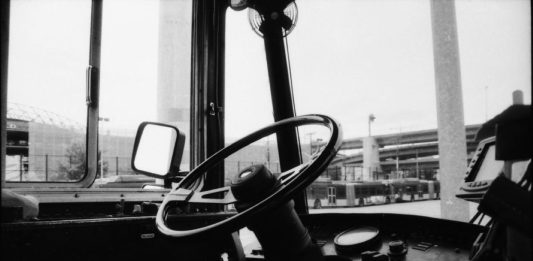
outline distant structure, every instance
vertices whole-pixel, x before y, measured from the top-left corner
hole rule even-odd
[[[192,2],[188,1],[159,1],[159,28],[158,55],[157,98],[157,121],[174,125],[181,131],[186,133],[186,140],[182,160],[182,170],[189,170],[190,149],[189,147],[190,141],[190,100],[191,72],[190,68],[191,58],[191,30]],[[184,26],[175,26],[184,24]]]
[[[9,103],[7,113],[6,178],[7,182],[26,181],[70,181],[61,178],[61,173],[80,163],[80,158],[85,159],[85,130],[84,125],[55,113],[34,107],[20,104]],[[134,139],[134,135],[113,135],[102,133],[100,137],[100,150],[103,156],[105,175],[130,174],[134,172],[130,169],[131,156]]]
[[[361,150],[360,152],[349,155],[340,155],[335,158],[330,165],[329,172],[335,174],[339,179],[349,181],[367,181],[379,179],[385,179],[406,177],[429,178],[438,173],[439,169],[439,161],[438,136],[437,129],[424,130],[414,131],[348,139],[344,140],[341,150]],[[472,158],[472,153],[477,147],[475,136],[481,125],[477,124],[465,126],[468,160]]]

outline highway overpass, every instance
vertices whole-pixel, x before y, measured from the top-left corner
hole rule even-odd
[[[433,169],[438,168],[438,136],[436,128],[429,130],[424,130],[374,136],[379,147],[379,159],[382,170],[391,169],[396,167],[396,160],[398,157],[398,164],[400,168],[412,168],[416,166],[420,168],[429,168]],[[332,165],[351,166],[362,166],[363,162],[363,153],[361,152],[345,156],[340,155],[332,161]],[[476,125],[469,125],[465,127],[466,133],[468,161],[478,145],[475,139],[476,134],[482,125],[478,124]],[[353,139],[347,139],[343,141],[343,145],[341,150],[358,149],[363,149],[363,138],[355,138]]]
[[[426,130],[404,132],[391,134],[379,135],[373,136],[378,144],[382,147],[394,145],[411,144],[431,142],[437,142],[438,138],[437,129],[432,129]],[[341,150],[362,149],[363,143],[363,136],[358,138],[346,139],[343,142]],[[465,127],[466,133],[466,137],[467,141],[474,141],[476,133],[480,128],[482,124],[477,124],[473,125],[468,125]]]

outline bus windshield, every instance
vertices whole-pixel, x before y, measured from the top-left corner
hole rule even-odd
[[[286,11],[294,21],[284,40],[296,115],[323,114],[335,118],[342,126],[344,135],[343,146],[326,170],[306,190],[306,203],[310,213],[339,212],[384,212],[412,214],[466,221],[474,214],[476,206],[462,201],[454,196],[479,142],[475,136],[481,125],[512,104],[512,93],[519,90],[522,94],[522,103],[531,105],[531,54],[530,1],[505,1],[455,0],[451,34],[441,33],[449,23],[440,22],[438,9],[431,1],[403,0],[322,1],[306,0],[290,4]],[[131,157],[136,127],[143,121],[165,122],[178,127],[187,137],[180,170],[190,170],[221,147],[212,145],[218,136],[226,146],[255,130],[274,122],[264,41],[258,29],[257,12],[251,9],[237,11],[225,6],[216,45],[220,59],[200,64],[203,57],[194,54],[204,43],[194,38],[194,32],[204,25],[194,23],[194,1],[105,0],[98,12],[91,1],[42,1],[11,1],[7,108],[6,183],[8,187],[75,187],[139,189],[146,184],[163,183],[156,179],[143,176],[131,169]],[[276,136],[271,135],[226,158],[220,180],[226,186],[242,170],[251,165],[263,164],[275,174],[282,171]],[[306,162],[317,155],[329,137],[329,132],[323,127],[300,127],[298,136],[301,158]],[[465,130],[456,139],[464,149],[458,154],[446,151],[439,140],[449,124]],[[456,88],[460,104],[451,108],[458,117],[447,123],[441,116],[446,109],[439,101],[446,100],[448,86],[438,87],[444,83]],[[439,65],[455,62],[458,73],[451,84],[441,78]],[[200,75],[196,70],[201,66],[209,67],[213,62],[221,62],[219,70]],[[441,41],[454,41],[456,46],[444,53],[439,50]],[[201,125],[214,115],[221,129]],[[449,155],[459,164],[450,170],[444,162]],[[224,103],[223,108],[203,96],[206,92]],[[204,78],[217,73],[217,81],[203,82]],[[443,211],[449,206],[459,206],[453,211]]]
[[[475,214],[476,205],[463,202],[453,196],[460,184],[441,186],[443,178],[451,174],[442,172],[439,162],[438,122],[435,65],[438,61],[434,52],[435,24],[432,29],[431,1],[297,1],[298,18],[295,27],[286,38],[287,51],[290,62],[295,108],[298,115],[321,113],[334,117],[341,123],[345,139],[341,150],[325,172],[307,190],[307,203],[310,213],[338,212],[347,213],[385,212],[411,214],[466,221]],[[460,182],[478,144],[474,138],[481,125],[512,104],[512,92],[522,90],[526,105],[531,103],[530,10],[529,1],[455,1],[458,47],[457,52],[460,56],[460,81],[464,114],[464,125],[467,152],[462,160],[464,172],[454,173]],[[227,139],[231,141],[272,121],[272,115],[263,40],[247,24],[251,14],[229,10],[226,15],[226,59]],[[277,172],[279,160],[274,155],[276,137],[272,136],[248,151],[226,161],[226,176],[254,162],[266,162]],[[304,159],[317,152],[329,136],[322,128],[299,128],[301,151]],[[461,205],[461,209],[452,214],[441,210],[441,206]],[[246,125],[238,124],[246,119]]]

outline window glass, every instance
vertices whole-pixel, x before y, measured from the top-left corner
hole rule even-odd
[[[512,103],[512,90],[522,90],[525,104],[531,104],[531,14],[530,1],[519,0],[511,1],[500,1],[464,0],[456,2],[456,9],[458,24],[459,47],[461,58],[461,72],[465,113],[465,122],[470,123],[477,123],[486,121],[500,113]]]
[[[439,169],[437,111],[432,28],[430,1],[403,0],[359,1],[329,1],[307,0],[297,2],[299,12],[296,26],[287,39],[297,115],[316,113],[332,116],[341,123],[345,141],[342,149],[327,169],[306,191],[311,213],[330,212],[389,212],[441,217],[441,206],[448,204],[448,199],[440,199],[440,180],[444,174]],[[474,141],[475,134],[482,123],[493,117],[512,104],[512,91],[522,90],[525,104],[531,104],[531,80],[530,3],[526,1],[462,1],[456,1],[456,15],[460,60],[462,91],[468,154],[466,161],[470,160],[477,145]],[[226,27],[226,136],[249,132],[272,121],[271,106],[263,42],[249,26],[247,12],[228,11]],[[310,154],[329,138],[326,131],[309,128],[299,128],[302,155]],[[335,13],[323,19],[325,9]],[[476,205],[469,205],[473,216]],[[431,135],[433,139],[424,139],[425,135]]]
[[[248,12],[244,11],[239,12],[228,9],[226,15],[225,86],[225,140],[228,145],[249,134],[274,122],[273,114],[263,41],[250,27],[248,20]],[[225,180],[226,186],[242,169],[255,164],[264,164],[274,173],[279,173],[280,168],[275,135],[271,135],[228,157],[225,161]]]
[[[86,80],[85,72],[88,64],[91,5],[91,1],[42,0],[29,0],[25,1],[11,1],[10,14],[10,32],[8,90],[6,171],[6,182],[76,182],[85,176],[86,149],[85,137],[87,112],[85,100]]]
[[[309,187],[307,195],[311,213],[326,212],[389,212],[441,217],[440,178],[447,173],[440,173],[437,140],[421,140],[422,135],[437,133],[436,101],[430,1],[300,1],[299,16],[297,27],[288,38],[290,49],[296,107],[299,114],[321,112],[337,118],[343,126],[345,146],[324,174]],[[476,147],[473,138],[480,125],[512,104],[512,91],[521,89],[526,97],[531,97],[529,3],[525,1],[456,1],[456,6],[463,99],[467,137],[468,161]],[[325,27],[315,16],[321,10],[334,10],[336,14]],[[332,186],[336,188],[336,198],[332,198]],[[475,211],[475,205],[470,204],[471,216]],[[389,203],[409,202],[403,205]],[[526,104],[532,102],[525,97]]]
[[[127,0],[104,1],[103,10],[100,95],[99,142],[99,171],[93,187],[120,187],[141,188],[144,183],[155,183],[154,179],[135,173],[131,168],[131,159],[134,140],[137,128],[142,121],[162,122],[173,125],[186,135],[185,150],[183,154],[181,168],[185,170],[189,169],[190,90],[191,36],[192,1],[184,0],[167,1]]]

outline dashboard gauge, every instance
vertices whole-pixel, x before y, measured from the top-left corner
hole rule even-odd
[[[334,242],[336,250],[341,253],[352,252],[362,252],[370,249],[380,242],[379,237],[379,229],[374,227],[368,226],[356,228],[349,229],[340,233],[334,238]]]

